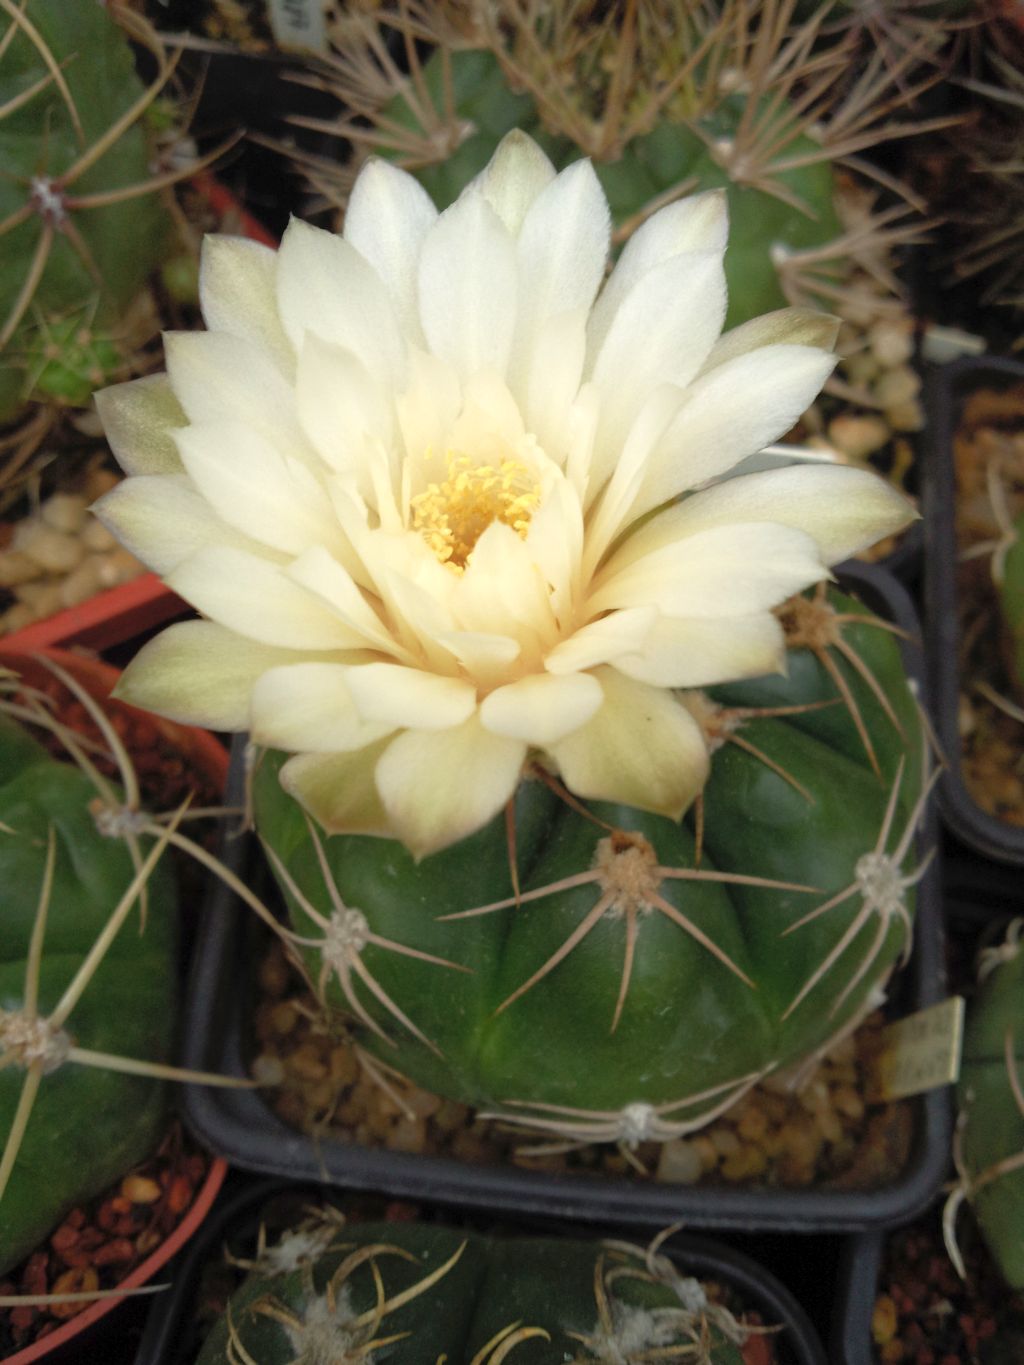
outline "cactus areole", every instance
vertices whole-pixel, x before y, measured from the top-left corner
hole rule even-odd
[[[665,1255],[618,1243],[590,1243],[566,1239],[498,1239],[437,1226],[397,1223],[340,1225],[340,1221],[313,1216],[243,1266],[251,1271],[201,1349],[197,1365],[220,1365],[249,1360],[262,1363],[387,1361],[402,1365],[498,1365],[507,1359],[517,1365],[617,1365],[632,1361],[689,1361],[696,1365],[744,1365],[744,1345],[758,1333],[778,1331],[776,1325],[748,1328]]]

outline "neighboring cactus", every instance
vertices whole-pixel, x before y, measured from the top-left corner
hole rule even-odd
[[[245,1265],[252,1270],[203,1346],[197,1365],[226,1365],[230,1362],[350,1361],[385,1358],[394,1365],[500,1365],[546,1365],[633,1360],[691,1361],[696,1365],[743,1365],[743,1345],[757,1333],[778,1329],[746,1326],[655,1248],[562,1239],[498,1239],[433,1225],[393,1223],[343,1225],[331,1211],[310,1219]]]
[[[14,418],[27,398],[40,396],[77,406],[87,402],[93,390],[123,369],[123,317],[166,248],[168,220],[154,191],[167,179],[153,176],[143,117],[170,70],[162,58],[158,78],[147,90],[136,75],[131,49],[111,10],[90,0],[36,0],[17,6],[8,0],[0,8],[0,137],[6,174],[0,185],[0,240],[3,250],[0,301],[0,423]]]
[[[174,873],[163,855],[168,842],[202,857],[210,856],[177,831],[187,801],[172,815],[149,815],[141,808],[138,776],[113,723],[87,689],[58,664],[43,658],[31,671],[51,683],[54,676],[96,727],[102,744],[77,736],[44,701],[44,692],[0,669],[0,1162],[0,1276],[42,1241],[67,1208],[102,1191],[154,1151],[166,1121],[165,1079],[247,1086],[248,1081],[180,1071],[166,1062],[174,1041],[177,968],[177,891]],[[18,723],[27,720],[72,761],[58,761]],[[102,775],[100,757],[116,765],[121,786]],[[150,773],[150,784],[160,785],[163,775]]]
[[[984,1240],[1009,1286],[1024,1291],[1024,1129],[1024,949],[1020,940],[1024,922],[1018,919],[1010,926],[1003,945],[983,951],[979,993],[969,1007],[959,1088],[961,1115],[955,1148],[961,1181],[946,1205],[945,1226],[947,1246],[962,1275],[964,1271],[955,1238],[955,1217],[964,1198],[972,1203]]]
[[[152,867],[155,848],[140,868],[147,873],[141,882],[128,843],[99,831],[95,813],[97,791],[86,771],[53,759],[13,721],[0,714],[0,905],[0,1144],[1,1274],[40,1242],[67,1208],[103,1189],[153,1150],[165,1118],[163,1087],[151,1078],[96,1068],[99,1053],[164,1063],[171,1048],[174,1022],[176,910],[173,876],[167,864]],[[127,920],[148,877],[148,907],[144,934]],[[97,965],[95,947],[116,933]]]
[[[929,126],[884,123],[892,108],[913,99],[905,78],[919,56],[912,48],[887,65],[879,53],[855,64],[856,38],[842,33],[822,41],[821,26],[828,7],[817,6],[805,23],[794,22],[791,4],[727,0],[713,7],[682,0],[657,5],[635,0],[601,18],[582,8],[563,13],[512,3],[494,6],[473,0],[468,4],[396,7],[336,19],[335,54],[322,81],[353,114],[316,126],[348,138],[360,153],[381,153],[415,174],[443,208],[488,161],[502,136],[515,126],[531,133],[559,167],[583,154],[591,157],[610,203],[619,242],[658,207],[682,195],[724,186],[730,205],[728,328],[786,303],[830,305],[851,295],[848,277],[853,261],[869,262],[881,243],[912,240],[916,231],[893,208],[844,229],[837,207],[836,171],[867,146]],[[353,171],[303,157],[311,183],[329,203],[344,206]],[[422,64],[417,43],[425,38],[437,46]]]
[[[283,756],[265,754],[254,779],[255,820],[289,904],[294,942],[321,997],[361,1021],[360,1043],[423,1086],[569,1140],[636,1141],[674,1136],[705,1124],[767,1074],[813,1056],[877,1002],[879,987],[909,941],[925,751],[920,716],[888,628],[846,597],[817,594],[793,600],[782,613],[790,643],[789,673],[689,695],[714,751],[711,776],[695,809],[681,825],[624,806],[580,805],[537,765],[517,793],[513,824],[500,817],[471,838],[417,863],[401,845],[376,839],[320,835],[276,779]]]

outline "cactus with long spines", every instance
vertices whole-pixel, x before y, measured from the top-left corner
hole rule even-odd
[[[473,2],[438,6],[403,4],[336,19],[335,49],[318,81],[336,94],[347,112],[335,121],[296,120],[348,138],[358,155],[345,167],[297,153],[312,185],[325,202],[343,208],[353,176],[364,155],[381,154],[415,173],[441,208],[450,204],[514,126],[530,132],[559,167],[583,153],[591,157],[609,201],[619,242],[663,204],[703,189],[725,189],[732,228],[726,266],[730,289],[729,327],[788,302],[830,307],[855,296],[869,309],[887,305],[858,293],[850,275],[857,261],[876,271],[878,248],[914,239],[919,231],[898,204],[846,226],[838,202],[838,171],[849,164],[870,175],[858,153],[879,142],[933,125],[890,120],[889,116],[935,78],[920,75],[918,47],[857,58],[857,37],[844,25],[827,37],[829,6],[816,6],[799,18],[789,0],[727,0],[714,6],[636,0],[605,15],[582,3],[548,10],[518,2],[495,6]]]
[[[176,894],[170,866],[154,863],[154,848],[143,859],[125,839],[104,833],[97,821],[98,791],[88,770],[55,759],[14,720],[0,713],[0,1012],[0,1263],[2,1273],[35,1247],[70,1206],[101,1191],[154,1149],[166,1117],[163,1085],[151,1077],[106,1068],[104,1059],[127,1057],[145,1063],[166,1063],[173,1041],[175,980]],[[148,901],[144,932],[140,932],[138,897],[145,886]]]
[[[293,945],[323,1003],[352,1017],[363,1046],[425,1087],[569,1141],[635,1141],[676,1136],[707,1123],[763,1078],[812,1057],[878,1002],[880,986],[909,945],[919,857],[914,841],[925,787],[925,746],[919,712],[890,629],[849,598],[833,592],[795,599],[783,613],[790,640],[788,673],[688,695],[688,705],[704,727],[713,754],[710,777],[694,809],[681,824],[624,806],[582,805],[540,765],[527,774],[511,809],[470,839],[418,862],[398,842],[321,833],[276,779],[283,756],[267,751],[255,771],[256,825],[288,902]]]
[[[690,1361],[695,1365],[742,1365],[744,1342],[775,1327],[747,1327],[657,1248],[565,1239],[499,1238],[417,1223],[344,1224],[332,1210],[312,1216],[246,1264],[251,1271],[204,1344],[197,1365],[235,1365],[239,1362],[358,1361],[387,1358],[396,1365],[557,1365],[618,1360]]]

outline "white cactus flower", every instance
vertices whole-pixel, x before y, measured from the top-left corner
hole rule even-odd
[[[785,646],[772,607],[827,575],[827,567],[908,522],[911,507],[881,479],[849,468],[813,465],[724,478],[742,460],[778,438],[809,405],[832,368],[833,320],[787,309],[719,335],[725,313],[726,203],[718,191],[676,202],[654,214],[631,238],[606,281],[610,212],[590,163],[582,160],[558,174],[533,141],[513,132],[457,202],[440,215],[414,178],[380,160],[362,169],[341,237],[293,220],[277,252],[226,235],[206,239],[200,289],[208,332],[167,336],[167,374],[109,388],[97,401],[114,451],[130,476],[97,506],[105,524],[207,619],[173,625],[141,651],[118,688],[126,700],[190,723],[251,732],[255,742],[292,752],[281,781],[330,830],[398,836],[420,857],[472,833],[510,799],[528,757],[537,757],[575,793],[680,817],[705,782],[709,763],[700,728],[672,692],[782,668]]]

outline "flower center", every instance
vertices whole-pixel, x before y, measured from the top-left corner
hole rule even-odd
[[[462,573],[479,538],[493,522],[502,522],[525,539],[531,516],[540,503],[540,488],[535,476],[527,465],[517,459],[506,459],[495,465],[474,465],[468,455],[450,450],[446,456],[447,477],[442,482],[429,484],[425,490],[411,499],[412,525],[423,537],[439,561],[457,573]]]

